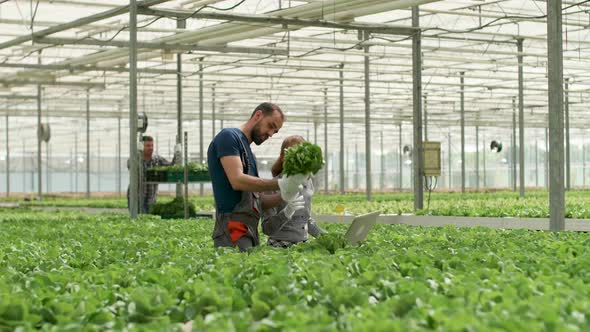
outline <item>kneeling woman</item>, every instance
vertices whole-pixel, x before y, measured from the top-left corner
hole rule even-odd
[[[317,238],[322,233],[326,233],[326,231],[319,227],[315,222],[311,216],[311,201],[314,190],[312,180],[308,179],[302,186],[299,197],[297,197],[298,203],[304,205],[304,208],[295,210],[285,202],[274,208],[267,210],[263,213],[262,230],[268,237],[267,245],[285,248],[308,240],[308,233]],[[272,173],[273,177],[281,177],[283,166],[285,150],[288,148],[305,141],[301,136],[295,135],[286,138],[282,143],[280,155],[278,159],[272,167]]]

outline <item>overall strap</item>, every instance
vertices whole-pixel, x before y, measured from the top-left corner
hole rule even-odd
[[[250,166],[250,162],[248,154],[246,147],[243,142],[243,141],[240,136],[239,139],[239,141],[243,151],[241,155],[244,169],[244,174],[249,174]]]

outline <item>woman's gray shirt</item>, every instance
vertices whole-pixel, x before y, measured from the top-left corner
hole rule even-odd
[[[311,202],[314,190],[312,180],[308,179],[304,184],[300,192],[305,201],[305,207],[295,212],[290,220],[285,215],[284,210],[287,204],[285,201],[273,208],[264,211],[262,218],[262,229],[264,233],[274,240],[296,243],[308,240],[308,233],[315,237],[326,232],[317,225],[311,215]]]

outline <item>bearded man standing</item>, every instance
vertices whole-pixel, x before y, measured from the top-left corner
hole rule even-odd
[[[216,216],[215,225],[212,237],[215,247],[237,247],[242,251],[258,245],[259,241],[258,225],[262,211],[276,206],[284,201],[288,203],[285,208],[294,211],[304,207],[304,199],[299,193],[299,188],[306,179],[305,175],[295,175],[278,179],[262,179],[258,177],[258,171],[255,159],[250,147],[252,141],[258,146],[278,132],[282,127],[285,117],[282,110],[277,105],[270,103],[263,103],[255,108],[249,120],[239,128],[224,128],[214,138],[209,146],[207,156],[216,208]],[[264,192],[280,190],[279,194],[261,194]]]

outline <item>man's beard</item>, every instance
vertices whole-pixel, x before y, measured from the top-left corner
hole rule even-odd
[[[264,134],[260,132],[260,126],[261,125],[257,124],[253,127],[252,132],[252,138],[253,142],[257,145],[261,145],[268,137]]]

